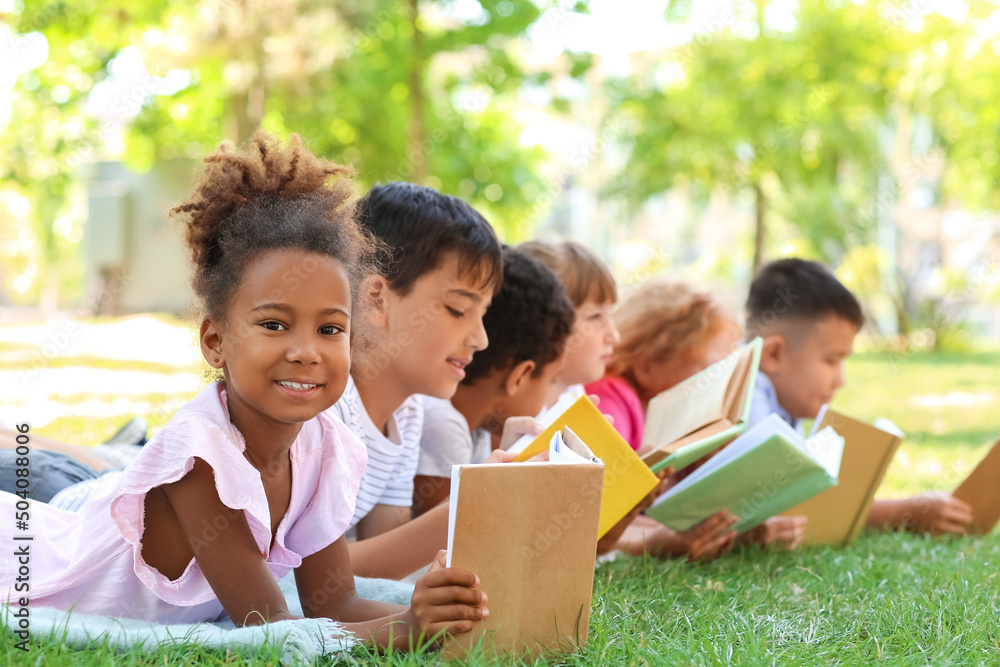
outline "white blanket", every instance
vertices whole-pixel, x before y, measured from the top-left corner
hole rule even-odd
[[[265,645],[281,647],[282,664],[309,664],[321,656],[349,649],[357,643],[354,635],[330,619],[306,619],[283,621],[257,626],[238,628],[228,618],[219,622],[184,625],[166,625],[145,621],[94,616],[41,607],[30,607],[30,640],[47,639],[75,647],[83,647],[96,641],[121,649],[141,646],[151,650],[166,645],[194,645],[223,649],[239,648],[251,651]],[[413,590],[412,584],[388,580],[355,578],[359,597],[407,605]],[[286,596],[290,613],[302,614],[293,574],[279,580],[279,585]],[[19,619],[11,614],[15,611],[0,605],[3,622],[13,633],[19,630]]]

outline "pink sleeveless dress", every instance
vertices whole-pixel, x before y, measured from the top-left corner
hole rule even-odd
[[[153,488],[179,480],[193,467],[195,457],[207,462],[213,470],[220,499],[227,507],[244,512],[255,541],[276,579],[302,564],[302,559],[328,546],[344,533],[353,514],[360,480],[367,461],[365,446],[340,421],[324,412],[304,424],[291,449],[292,484],[289,508],[272,541],[269,507],[259,473],[242,454],[246,443],[229,418],[225,390],[215,382],[177,412],[166,427],[146,445],[136,460],[120,474],[105,475],[79,512],[68,512],[40,502],[31,502],[29,531],[7,529],[0,531],[0,547],[8,556],[0,561],[0,590],[8,591],[3,598],[15,604],[19,597],[29,596],[31,606],[44,606],[84,613],[171,623],[211,622],[225,615],[222,606],[194,558],[179,578],[172,581],[147,564],[141,554],[145,494]],[[19,562],[9,556],[27,545],[30,555],[29,592],[16,591]],[[0,516],[14,517],[17,496],[0,492]],[[206,525],[203,538],[210,539],[212,527]],[[12,539],[31,536],[31,541]]]

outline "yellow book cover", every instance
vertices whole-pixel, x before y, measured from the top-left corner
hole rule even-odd
[[[567,426],[584,441],[594,454],[604,462],[605,469],[598,538],[602,537],[644,498],[658,483],[657,477],[621,436],[588,397],[581,396],[565,409],[558,403],[540,419],[548,427],[536,438],[519,441],[512,446],[509,451],[519,452],[515,461],[522,462],[548,449],[553,435]]]

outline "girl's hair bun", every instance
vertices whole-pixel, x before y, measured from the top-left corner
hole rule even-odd
[[[189,200],[171,209],[170,215],[179,217],[185,225],[185,237],[193,267],[192,286],[211,315],[222,316],[230,298],[235,292],[248,262],[261,252],[274,249],[299,249],[329,256],[343,264],[355,289],[363,276],[372,270],[373,241],[354,222],[353,169],[318,157],[305,148],[300,136],[293,134],[287,145],[262,130],[257,130],[244,148],[239,148],[226,141],[204,159],[204,169]]]

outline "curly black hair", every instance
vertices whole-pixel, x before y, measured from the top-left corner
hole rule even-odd
[[[318,158],[304,147],[300,138],[293,134],[287,146],[259,129],[243,149],[238,149],[226,141],[204,159],[205,167],[190,200],[171,209],[170,216],[180,215],[186,227],[185,236],[193,267],[192,286],[209,315],[222,318],[248,267],[262,252],[278,249],[298,249],[331,257],[342,265],[349,278],[355,300],[360,281],[375,268],[376,242],[356,224],[352,184],[349,177],[353,169]]]
[[[544,367],[561,357],[574,323],[575,310],[563,286],[555,275],[545,264],[516,248],[505,246],[503,250],[503,283],[482,320],[490,342],[486,349],[476,352],[466,370],[463,384],[470,384],[498,369],[506,368],[529,359],[535,362],[534,377],[540,376]]]

